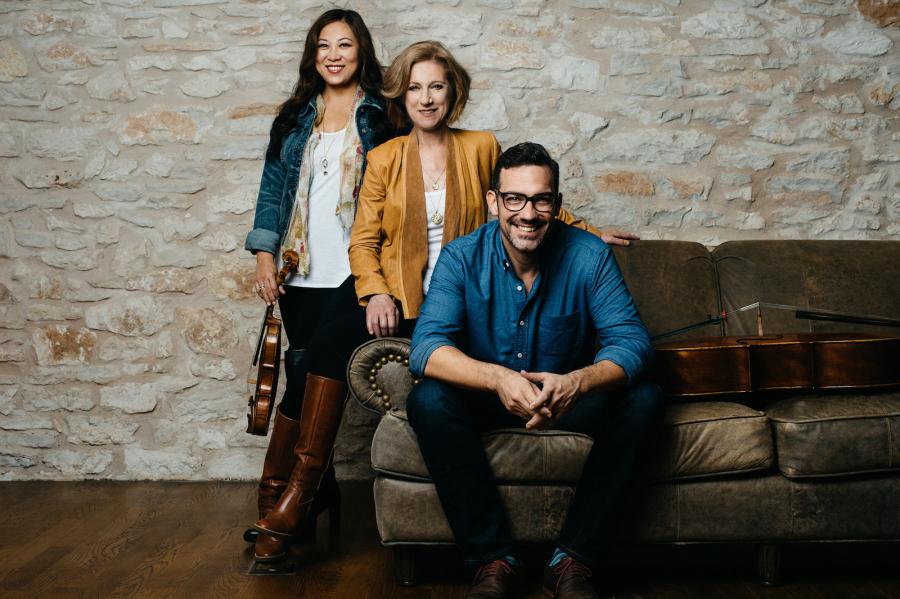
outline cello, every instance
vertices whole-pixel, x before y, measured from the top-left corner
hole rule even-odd
[[[248,402],[247,427],[246,432],[253,435],[266,436],[277,391],[281,358],[281,320],[274,313],[275,303],[267,306],[255,350],[251,368],[258,367],[255,379],[247,380],[256,387]],[[282,256],[282,267],[276,276],[276,286],[282,285],[287,276],[298,267],[298,254],[292,250],[286,250]]]
[[[757,334],[659,343],[655,345],[655,378],[670,396],[683,398],[750,393],[764,391],[845,389],[879,389],[900,385],[900,337],[853,333],[828,333],[764,334],[761,307],[794,311],[795,318],[894,327],[900,327],[900,320],[881,317],[815,310],[780,304],[757,302],[654,337],[655,341],[701,327],[725,322],[732,314],[757,309]]]

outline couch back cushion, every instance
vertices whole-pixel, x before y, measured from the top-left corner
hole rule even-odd
[[[759,301],[856,314],[865,314],[900,319],[900,241],[805,240],[801,241],[759,240],[755,241],[734,241],[723,243],[712,252],[720,286],[723,308],[728,311]],[[813,320],[797,319],[792,311],[762,308],[764,331],[771,333],[810,332],[867,332],[888,335],[898,335],[898,330],[885,327]],[[748,311],[729,318],[725,329],[728,336],[756,333],[756,311]]]
[[[704,245],[693,242],[652,240],[633,242],[628,248],[614,247],[615,257],[644,322],[651,335],[656,335],[704,320],[718,312],[718,304],[715,271],[711,256]],[[671,337],[672,340],[693,338],[721,334],[721,329],[714,327],[706,327]]]

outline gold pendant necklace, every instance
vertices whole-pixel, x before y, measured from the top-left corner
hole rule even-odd
[[[437,200],[433,209],[428,204],[428,197],[426,193],[426,212],[431,212],[430,221],[435,225],[441,225],[444,219],[443,215],[438,209],[438,204]]]

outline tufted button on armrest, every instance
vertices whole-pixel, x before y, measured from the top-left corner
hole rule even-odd
[[[371,340],[359,346],[353,353],[348,364],[347,379],[351,393],[360,405],[369,410],[382,414],[392,409],[405,410],[406,397],[414,384],[418,381],[413,378],[408,369],[409,361],[409,339],[403,338],[384,337]]]

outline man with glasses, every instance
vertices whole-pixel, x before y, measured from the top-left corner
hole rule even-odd
[[[511,597],[520,569],[504,508],[480,438],[486,431],[499,428],[556,429],[586,433],[595,439],[554,551],[543,574],[547,593],[560,599],[598,597],[590,581],[591,567],[603,557],[614,513],[645,433],[661,412],[659,389],[638,378],[652,352],[650,341],[610,249],[599,238],[554,219],[561,206],[558,165],[539,144],[523,143],[506,150],[498,160],[486,200],[496,219],[443,248],[411,342],[410,369],[420,380],[407,399],[408,415],[456,541],[467,562],[479,567],[468,597],[474,599]]]

